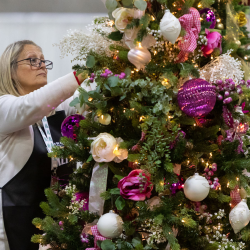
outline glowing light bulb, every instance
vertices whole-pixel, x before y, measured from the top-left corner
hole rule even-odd
[[[89,103],[90,102],[94,99],[90,97],[88,99]]]
[[[119,155],[120,155],[118,148],[118,145],[116,145],[113,151],[113,152],[116,156]]]
[[[142,46],[140,42],[138,44],[139,49],[140,48],[142,48]]]

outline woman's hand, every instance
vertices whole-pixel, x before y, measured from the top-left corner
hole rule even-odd
[[[89,78],[88,77],[88,72],[86,71],[84,71],[78,75],[77,76],[78,79],[81,84],[85,79]]]

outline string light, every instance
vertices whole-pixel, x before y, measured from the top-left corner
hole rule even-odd
[[[175,2],[172,4],[175,8],[177,6]]]
[[[139,48],[142,48],[141,42],[139,42],[138,45]]]
[[[116,156],[119,155],[120,155],[118,148],[118,145],[116,145],[113,151],[113,152]]]
[[[244,58],[244,60],[248,60],[248,55],[245,55]]]
[[[212,152],[210,152],[210,157],[212,157]]]
[[[236,177],[236,180],[239,181],[239,179],[240,178]]]
[[[202,8],[202,4],[200,2],[197,6],[198,8]]]
[[[111,27],[114,25],[114,21],[112,20],[111,19],[108,23],[107,21],[107,25]]]
[[[219,18],[216,20],[219,24],[221,21],[221,19]]]
[[[183,224],[185,221],[183,218],[182,220]]]
[[[145,116],[141,116],[139,120],[140,122],[145,119]]]
[[[139,72],[139,69],[136,68],[135,71],[138,72]]]
[[[156,49],[153,53],[154,53],[155,56],[157,53]]]
[[[227,184],[227,187],[229,187],[229,181]]]
[[[131,71],[132,75],[134,72],[135,71]]]
[[[151,20],[154,21],[155,21],[155,17],[153,16],[151,16]]]
[[[94,99],[90,97],[88,99],[89,103],[90,102]]]
[[[193,126],[196,126],[196,123],[194,123]]]

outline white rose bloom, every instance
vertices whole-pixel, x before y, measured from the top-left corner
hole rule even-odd
[[[112,13],[112,15],[115,19],[115,25],[118,30],[122,32],[124,32],[126,28],[127,24],[131,22],[133,18],[137,18],[139,19],[144,15],[144,11],[139,10],[137,9],[120,7],[120,8],[115,9]]]
[[[128,155],[128,150],[126,149],[119,149],[119,146],[122,141],[123,143],[123,139],[119,137],[120,138],[116,138],[116,143],[117,145],[114,151],[113,151],[116,156],[113,160],[114,162],[119,163],[123,161],[125,159],[127,159]]]
[[[94,140],[91,144],[91,149],[90,153],[92,154],[93,158],[96,162],[110,162],[117,156],[114,154],[114,150],[117,144],[116,139],[111,135],[107,133],[100,133]]]

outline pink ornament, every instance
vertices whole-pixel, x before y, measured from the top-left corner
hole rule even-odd
[[[209,172],[209,168],[207,166],[204,171],[207,172]]]
[[[177,98],[179,106],[183,112],[189,116],[196,117],[206,115],[212,111],[214,107],[216,100],[216,93],[215,88],[217,88],[208,82],[202,79],[191,79],[184,83],[178,92]]]
[[[120,193],[123,198],[132,200],[137,201],[142,201],[151,196],[151,192],[153,189],[153,185],[151,181],[150,180],[150,174],[146,173],[142,170],[141,169],[138,169],[131,171],[128,176],[120,180],[118,184],[118,188],[120,189]],[[139,176],[141,175],[142,177]]]
[[[223,100],[223,96],[219,94],[217,96],[218,100],[221,100],[219,101]]]
[[[213,176],[214,174],[214,172],[213,171],[209,171],[208,174],[209,176]]]
[[[211,167],[212,171],[215,171],[213,172],[217,171],[217,165],[218,164],[214,163],[212,165],[212,169]]]
[[[215,48],[219,48],[221,54],[222,52],[222,46],[221,48],[222,37],[220,33],[218,32],[211,32],[207,29],[205,29],[206,36],[207,40],[207,45],[202,45],[201,49],[203,53],[204,56],[206,57],[211,54],[214,50]]]

